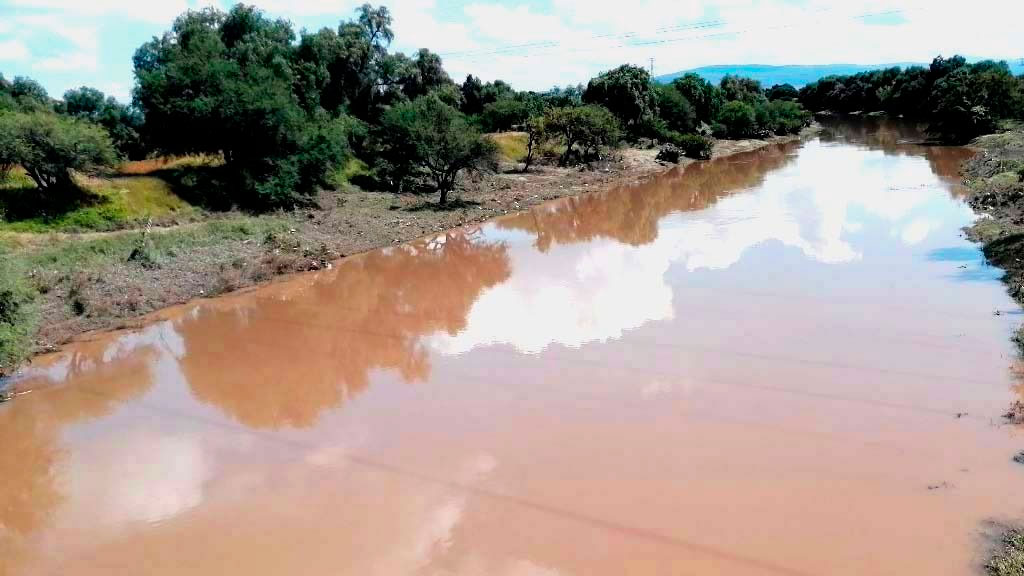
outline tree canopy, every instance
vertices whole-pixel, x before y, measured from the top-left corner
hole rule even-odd
[[[969,64],[961,55],[945,58],[938,56],[929,67],[890,68],[845,76],[830,76],[808,85],[799,91],[799,100],[809,109],[841,112],[882,111],[928,122],[932,133],[943,141],[962,142],[992,129],[996,120],[1024,116],[1024,80],[1013,76],[1005,62],[987,60]]]

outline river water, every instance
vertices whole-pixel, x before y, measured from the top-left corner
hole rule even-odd
[[[296,276],[261,289],[167,310],[142,330],[99,336],[37,360],[14,385],[27,393],[0,407],[0,574],[453,575],[526,576],[656,574],[976,574],[994,523],[1024,517],[1024,467],[1011,460],[1024,446],[1022,433],[999,417],[1021,393],[1010,335],[1022,318],[992,270],[959,231],[974,218],[956,184],[965,149],[915,146],[916,132],[898,123],[831,123],[819,138],[679,168],[647,183],[553,203],[501,220],[346,259],[327,271]]]

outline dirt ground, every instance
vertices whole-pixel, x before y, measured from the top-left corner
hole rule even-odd
[[[338,258],[413,239],[436,232],[520,211],[556,198],[578,195],[642,181],[674,166],[655,160],[657,150],[623,149],[601,164],[572,168],[538,164],[525,174],[506,164],[498,172],[467,175],[444,207],[438,206],[435,195],[397,194],[367,191],[354,187],[341,191],[322,192],[312,207],[258,217],[233,214],[211,216],[210,220],[143,232],[136,230],[106,233],[66,234],[7,234],[8,251],[30,263],[30,277],[39,292],[40,325],[33,352],[48,352],[77,337],[93,331],[130,327],[141,323],[145,315],[165,307],[261,284],[279,275],[328,267]],[[762,140],[719,141],[713,153],[716,158],[800,138],[788,136]],[[136,258],[138,246],[149,246],[153,256]],[[75,260],[77,252],[89,256]]]

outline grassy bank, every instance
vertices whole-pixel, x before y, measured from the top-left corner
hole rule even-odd
[[[984,255],[991,264],[1006,271],[1003,279],[1011,296],[1024,306],[1024,124],[1012,123],[1004,126],[1005,132],[980,137],[971,144],[979,152],[963,167],[964,181],[969,191],[969,202],[973,208],[984,216],[966,230],[969,238],[982,244]],[[991,576],[1024,576],[1024,533],[1011,529],[1002,534],[1000,544],[984,568]],[[1007,422],[1019,425],[1024,424],[1024,404],[1017,400],[1003,416]],[[1014,340],[1024,355],[1024,324],[1017,330]]]

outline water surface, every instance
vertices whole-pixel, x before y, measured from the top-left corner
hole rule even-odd
[[[833,125],[819,138],[677,169],[647,183],[548,204],[513,217],[346,259],[328,271],[297,276],[262,289],[167,310],[144,329],[94,338],[37,360],[15,386],[30,393],[0,407],[0,574],[482,575],[513,576],[660,574],[970,574],[978,571],[987,523],[1024,515],[1024,468],[1010,460],[1024,445],[1020,430],[1002,424],[1000,414],[1021,392],[1009,338],[1020,312],[960,228],[974,219],[955,183],[966,150],[918,146],[911,127],[880,121]]]

